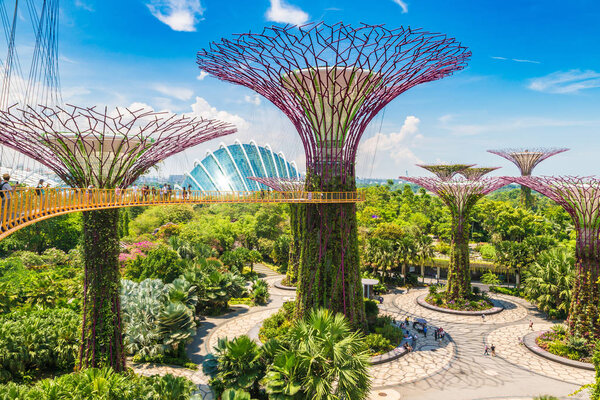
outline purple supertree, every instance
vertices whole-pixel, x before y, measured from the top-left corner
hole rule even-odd
[[[470,168],[474,166],[474,164],[417,164],[417,166],[427,170],[432,173],[436,175],[439,179],[444,181],[452,179],[454,176],[462,171]]]
[[[446,295],[448,300],[462,300],[467,299],[471,292],[469,262],[469,219],[472,209],[479,200],[487,194],[500,188],[511,182],[511,178],[502,177],[494,178],[481,178],[477,180],[454,179],[445,181],[435,177],[399,177],[405,180],[416,184],[436,194],[450,210],[452,222],[451,247],[447,289]]]
[[[299,213],[302,206],[297,203],[289,203],[291,240],[289,248],[289,257],[286,275],[286,283],[289,287],[297,285],[300,259],[300,247],[302,231],[299,225]],[[294,192],[303,192],[305,185],[304,179],[283,178],[273,177],[249,177],[248,179],[254,180],[278,192],[288,192],[292,197]]]
[[[0,110],[0,143],[18,151],[40,162],[52,170],[67,184],[75,188],[125,188],[151,167],[165,158],[208,140],[235,132],[235,127],[224,122],[159,113],[144,109],[130,110],[126,109],[102,110],[72,106],[58,107],[40,106]],[[119,219],[118,208],[83,212],[84,289],[82,334],[79,360],[80,368],[110,366],[119,372],[125,369],[125,352],[123,346],[120,299],[119,244],[118,225]]]
[[[489,173],[502,167],[471,167],[457,172],[468,180],[478,180]]]
[[[580,177],[570,176],[546,177],[525,177],[515,178],[515,182],[528,187],[548,197],[565,209],[572,219],[577,233],[576,244],[576,268],[577,272],[575,284],[573,289],[568,321],[571,334],[591,339],[600,338],[600,321],[598,317],[598,309],[600,298],[599,278],[600,274],[600,179],[596,177]]]
[[[488,150],[489,153],[498,155],[514,163],[519,169],[522,176],[529,176],[532,174],[533,170],[539,163],[552,156],[570,150],[567,148],[534,148],[530,149],[522,148],[505,148],[507,149],[493,150]],[[529,187],[521,185],[521,204],[526,208],[531,209],[535,203]]]
[[[381,25],[362,25],[356,28],[342,23],[331,25],[320,23],[297,27],[291,26],[265,28],[262,33],[246,33],[216,42],[198,53],[198,67],[222,80],[245,86],[264,96],[287,115],[297,130],[304,145],[307,165],[306,186],[307,191],[339,192],[355,190],[355,157],[359,141],[367,125],[382,108],[397,96],[416,85],[445,77],[465,67],[471,53],[454,39],[410,28],[388,29]],[[300,218],[303,234],[297,302],[297,316],[311,308],[322,307],[344,313],[355,326],[366,326],[359,266],[356,212],[355,204],[331,204],[327,205],[305,205],[300,208]]]

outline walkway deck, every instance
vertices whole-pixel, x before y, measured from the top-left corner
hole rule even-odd
[[[295,203],[304,204],[327,203],[331,204],[344,203],[353,203],[366,200],[364,192],[277,192],[255,191],[233,192],[215,192],[193,191],[184,193],[180,191],[158,192],[154,193],[137,189],[122,190],[118,189],[95,189],[55,188],[38,190],[34,188],[21,188],[11,191],[0,191],[2,196],[0,210],[0,240],[26,226],[45,219],[60,215],[74,212],[126,207],[183,204],[240,203]]]

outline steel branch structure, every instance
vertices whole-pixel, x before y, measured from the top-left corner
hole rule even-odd
[[[45,165],[53,171],[67,184],[73,187],[86,187],[90,185],[101,188],[127,187],[150,168],[165,158],[206,141],[236,132],[235,126],[221,121],[187,117],[144,109],[117,108],[113,110],[69,106],[43,107],[21,107],[13,106],[6,110],[0,110],[0,143],[24,154]]]
[[[570,150],[567,148],[535,148],[531,149],[519,148],[505,148],[507,149],[493,150],[488,150],[489,153],[498,155],[508,160],[516,165],[519,169],[522,176],[530,176],[537,165],[546,159],[555,155]],[[527,208],[533,208],[533,198],[530,189],[525,186],[521,186],[521,203]]]
[[[92,201],[88,198],[96,188],[109,189],[117,187],[121,190],[154,165],[165,158],[208,140],[235,132],[233,125],[214,120],[197,119],[160,113],[145,109],[131,109],[99,110],[74,106],[44,106],[19,108],[14,106],[6,110],[0,110],[0,143],[25,154],[50,168],[66,183],[75,188],[87,188],[83,197],[88,204]],[[82,331],[79,360],[79,368],[109,366],[118,371],[125,369],[125,353],[123,344],[120,299],[119,238],[117,227],[119,219],[118,207],[83,212],[83,244],[85,268]],[[21,220],[23,215],[12,216],[17,200],[28,198],[14,193],[4,193],[2,200],[2,221]],[[49,190],[42,195],[40,189],[39,203],[48,202]],[[14,228],[7,225],[4,229]],[[68,201],[75,199],[75,194]]]
[[[442,35],[409,28],[388,29],[381,25],[362,25],[355,27],[342,23],[330,25],[320,23],[301,26],[274,26],[257,33],[246,33],[216,42],[198,53],[197,61],[200,68],[222,80],[248,87],[268,99],[288,117],[298,132],[304,145],[307,165],[306,186],[307,190],[355,190],[355,158],[359,142],[366,127],[379,111],[397,96],[416,85],[440,79],[464,68],[471,53],[454,39]],[[326,206],[300,206],[300,218],[303,234],[297,308],[298,317],[312,307],[326,307],[345,314],[355,326],[366,326],[360,278],[355,205]]]
[[[417,164],[417,166],[421,167],[436,175],[440,180],[445,181],[452,179],[456,174],[462,171],[470,168],[474,166],[474,164]]]
[[[452,236],[450,262],[448,273],[448,282],[447,295],[450,300],[463,300],[468,297],[471,291],[469,263],[469,250],[468,246],[469,236],[469,225],[468,220],[473,207],[484,196],[512,182],[512,178],[503,177],[493,178],[481,178],[477,180],[454,179],[445,181],[435,177],[401,177],[399,178],[416,184],[436,194],[450,210],[452,219]]]
[[[524,177],[516,178],[515,182],[541,193],[553,200],[562,207],[572,218],[577,235],[576,244],[576,259],[577,277],[573,291],[568,320],[571,334],[592,339],[600,337],[600,322],[598,318],[598,309],[600,298],[600,289],[598,281],[600,273],[600,177],[561,176],[559,177]]]
[[[465,179],[474,181],[478,180],[489,173],[502,167],[469,167],[469,168],[459,171],[458,174],[462,175]]]
[[[289,203],[290,221],[291,241],[289,251],[289,256],[286,274],[286,282],[287,286],[297,286],[300,261],[300,248],[302,241],[303,230],[301,229],[300,222],[301,212],[303,205],[295,203]],[[277,178],[273,177],[250,177],[248,178],[263,184],[280,193],[291,192],[291,196],[299,196],[305,189],[305,183],[304,179]]]

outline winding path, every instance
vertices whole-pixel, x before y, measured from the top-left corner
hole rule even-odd
[[[534,321],[534,329],[539,330],[551,325],[533,306],[524,300],[502,295],[492,295],[506,308],[501,313],[487,316],[484,321],[481,317],[454,315],[433,311],[418,305],[415,299],[425,293],[425,289],[411,290],[408,294],[398,289],[384,297],[384,302],[380,306],[381,312],[398,319],[411,318],[425,318],[430,326],[443,327],[447,333],[446,340],[437,343],[431,335],[425,338],[420,333],[414,352],[391,362],[370,367],[373,387],[370,399],[459,400],[525,400],[541,394],[550,394],[561,398],[583,400],[589,398],[584,392],[567,398],[582,385],[594,381],[594,372],[572,368],[537,357],[518,342],[529,331],[529,320]],[[277,310],[284,302],[293,299],[294,292],[278,289],[273,286],[282,276],[261,265],[254,267],[270,285],[271,300],[267,306],[248,308],[239,307],[233,312],[221,317],[209,318],[202,323],[193,341],[188,347],[188,354],[195,363],[200,364],[222,336],[230,338],[244,334],[255,335],[262,321]],[[205,399],[213,399],[207,384],[208,380],[202,372],[164,366],[136,366],[136,371],[143,374],[171,373],[187,376],[197,384]],[[497,357],[482,355],[485,344],[496,346]]]

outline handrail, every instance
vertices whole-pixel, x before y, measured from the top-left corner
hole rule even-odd
[[[245,203],[296,203],[300,204],[339,203],[353,203],[365,201],[365,195],[364,191],[356,192],[318,192],[296,191],[281,192],[269,191],[241,191],[219,192],[171,190],[167,191],[159,189],[155,191],[139,189],[93,189],[71,188],[31,188],[27,187],[0,191],[1,196],[0,217],[0,240],[23,227],[44,219],[59,215],[73,212],[125,207],[179,204]]]

